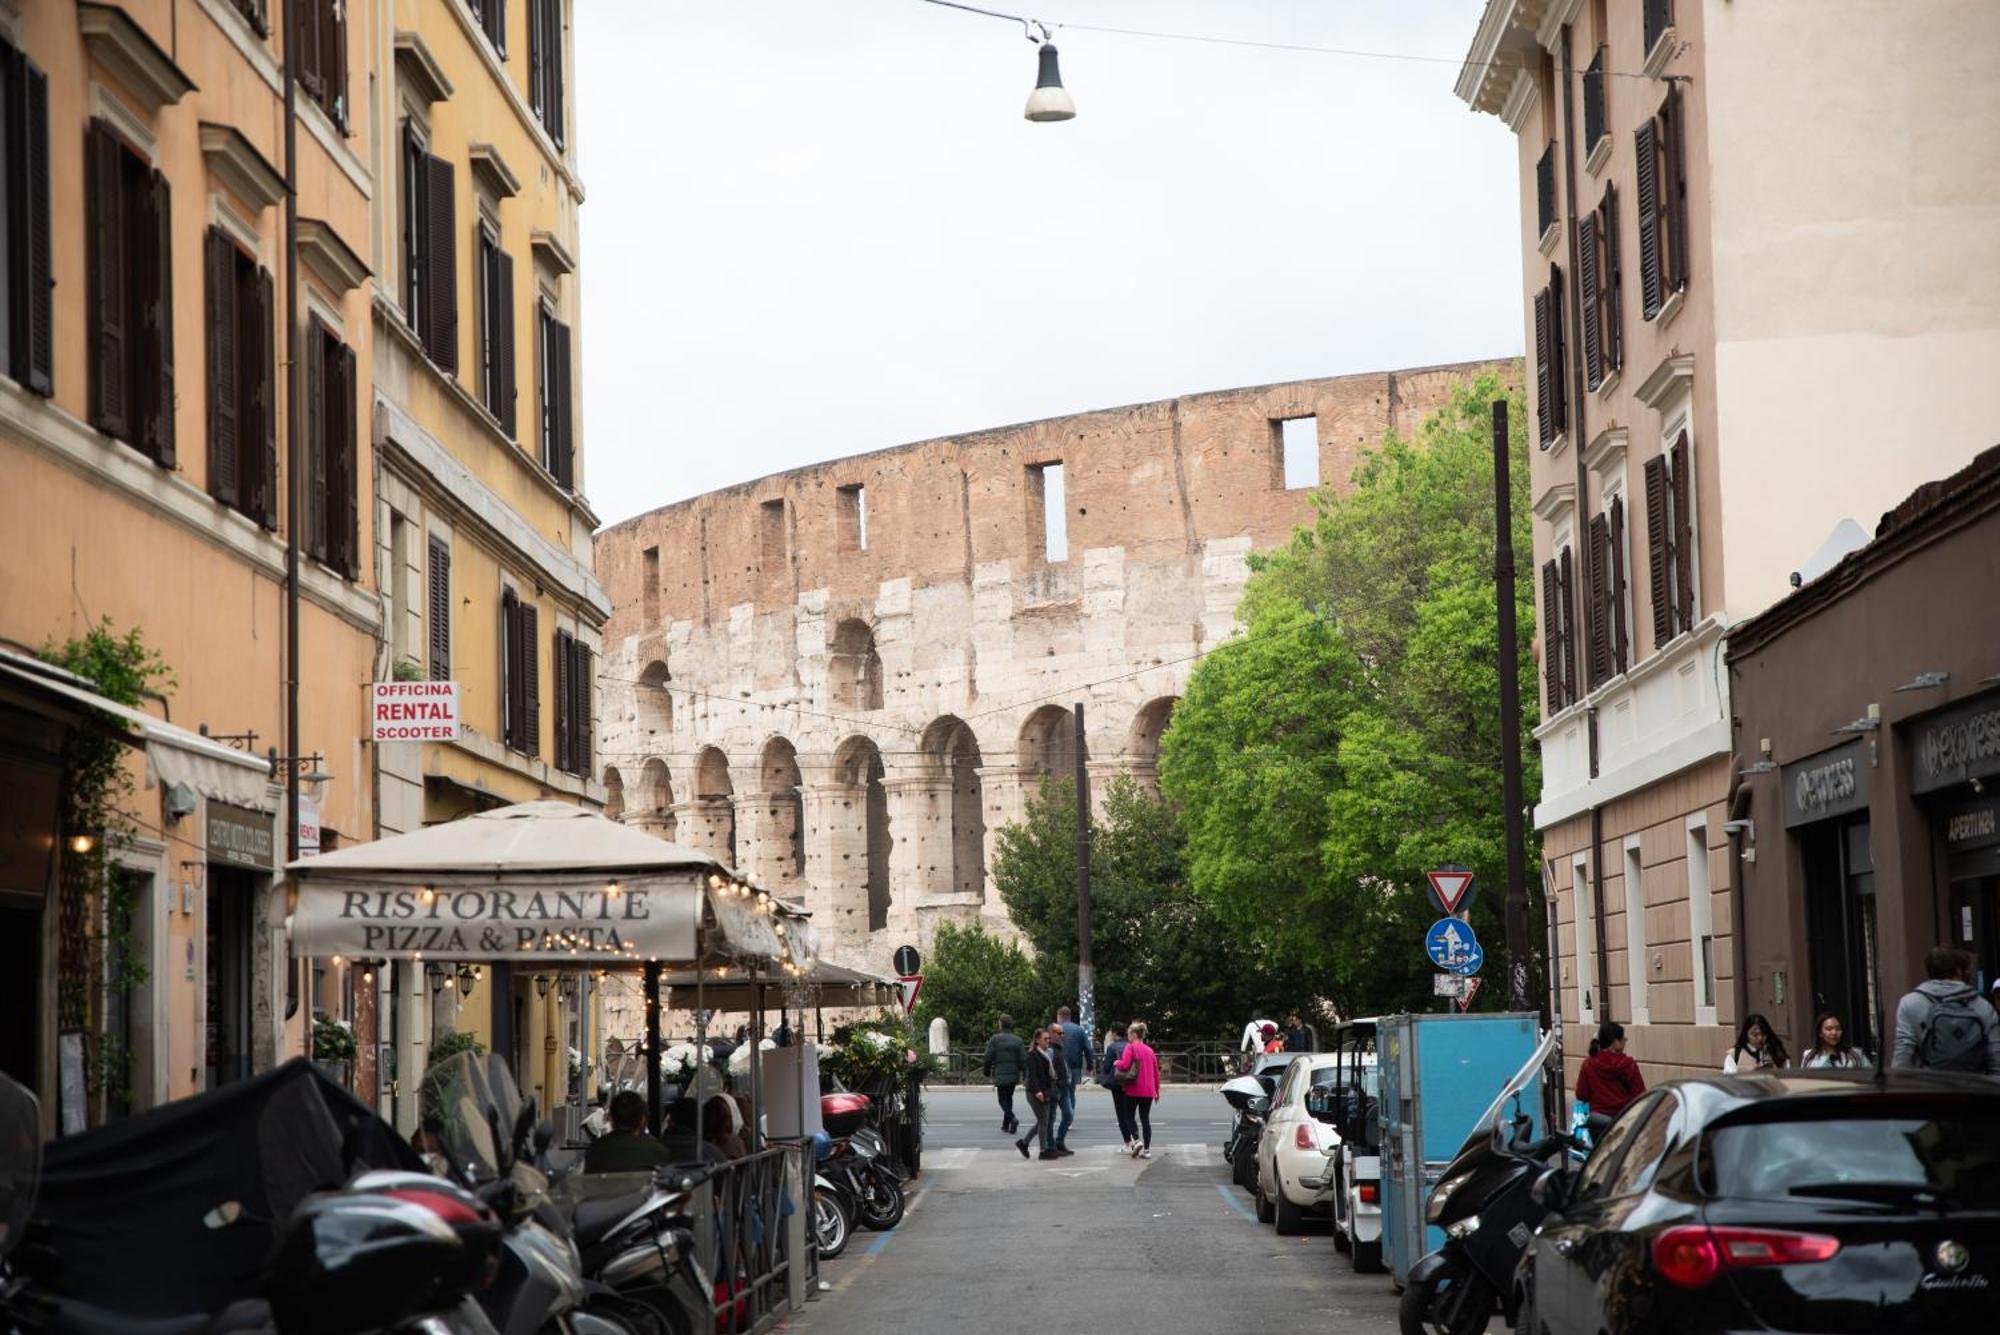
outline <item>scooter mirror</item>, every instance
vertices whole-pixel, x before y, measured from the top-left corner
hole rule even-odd
[[[1249,1111],[1260,1116],[1268,1113],[1270,1105],[1270,1098],[1261,1096],[1256,1096],[1248,1100],[1246,1106]]]

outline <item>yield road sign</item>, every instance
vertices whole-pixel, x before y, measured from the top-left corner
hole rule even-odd
[[[1457,1009],[1462,1012],[1468,1010],[1481,985],[1481,980],[1476,977],[1465,977],[1458,980],[1467,985],[1463,993],[1454,999]]]
[[[1447,917],[1436,921],[1426,934],[1425,946],[1426,952],[1436,967],[1461,975],[1475,974],[1483,964],[1483,951],[1470,924],[1455,918]]]
[[[912,1012],[925,977],[920,973],[901,975],[899,981],[902,992],[902,1000],[906,1015]]]
[[[1445,916],[1457,915],[1469,903],[1474,881],[1474,874],[1466,868],[1452,867],[1425,872],[1431,899]]]

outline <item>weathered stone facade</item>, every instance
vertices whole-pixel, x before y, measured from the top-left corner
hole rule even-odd
[[[1230,634],[1251,551],[1281,543],[1313,512],[1308,488],[1286,486],[1286,437],[1316,456],[1318,478],[1343,486],[1359,457],[1389,426],[1410,433],[1458,381],[1489,369],[1517,381],[1518,361],[1328,378],[1195,395],[933,440],[781,473],[644,514],[600,534],[596,568],[614,604],[601,666],[601,759],[612,812],[679,842],[712,851],[812,910],[830,958],[884,968],[897,944],[926,942],[942,916],[1010,926],[988,876],[997,830],[1018,818],[1041,775],[1074,772],[1073,702],[1086,704],[1086,756],[1096,792],[1117,772],[1152,778],[1159,738],[1196,659]],[[1310,416],[1311,430],[1282,426]]]

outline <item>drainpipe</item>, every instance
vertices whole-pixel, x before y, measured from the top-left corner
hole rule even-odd
[[[293,0],[284,0],[283,11],[282,72],[284,87],[284,293],[287,409],[286,472],[286,635],[283,683],[285,699],[285,754],[296,758],[301,752],[299,716],[299,590],[300,562],[299,525],[301,484],[298,445],[300,430],[300,368],[298,359],[297,162],[297,87],[294,43]],[[286,837],[287,861],[297,859],[299,846],[299,781],[296,763],[289,763],[285,780],[288,809]]]

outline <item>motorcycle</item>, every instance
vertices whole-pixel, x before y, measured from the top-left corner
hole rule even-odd
[[[906,1207],[902,1176],[889,1164],[886,1143],[876,1131],[866,1126],[855,1129],[846,1139],[835,1142],[833,1151],[823,1166],[822,1175],[841,1187],[852,1205],[851,1220],[875,1232],[893,1229],[901,1220]]]
[[[814,1180],[812,1227],[816,1246],[821,1260],[834,1259],[843,1253],[851,1234],[850,1208],[841,1189],[823,1174],[816,1173]]]
[[[1231,1165],[1233,1182],[1246,1190],[1254,1190],[1257,1170],[1257,1149],[1269,1110],[1271,1090],[1262,1080],[1253,1076],[1242,1076],[1227,1082],[1219,1091],[1234,1111],[1233,1121],[1223,1147],[1224,1160]]]

